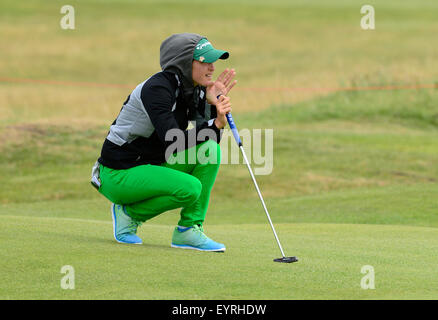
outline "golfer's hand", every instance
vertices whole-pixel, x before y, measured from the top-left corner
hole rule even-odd
[[[220,129],[224,128],[227,123],[227,121],[226,114],[232,111],[230,100],[230,98],[223,95],[221,95],[218,100],[216,104],[217,113],[217,117],[214,122],[214,123],[218,129]]]
[[[232,81],[236,73],[234,69],[230,70],[227,68],[220,74],[216,81],[212,81],[207,85],[206,90],[206,98],[208,103],[212,105],[216,105],[218,103],[217,98],[218,95],[227,95],[237,82],[237,80]]]

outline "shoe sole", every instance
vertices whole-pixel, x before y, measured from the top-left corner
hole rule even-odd
[[[114,238],[118,243],[127,244],[135,244],[140,245],[143,243],[141,242],[124,242],[117,239],[116,234],[116,225],[115,208],[115,204],[112,204],[111,207],[111,213],[113,225],[113,234]]]
[[[187,245],[177,245],[172,243],[171,246],[172,247],[174,248],[187,249],[200,251],[213,252],[225,252],[226,248],[214,249],[203,249]]]

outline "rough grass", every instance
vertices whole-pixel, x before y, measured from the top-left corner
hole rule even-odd
[[[409,223],[421,225],[435,225],[432,209],[435,202],[432,191],[438,180],[437,162],[438,152],[434,105],[435,93],[417,92],[400,92],[401,98],[390,92],[370,93],[339,93],[320,100],[298,105],[278,107],[252,116],[235,115],[235,119],[240,129],[274,129],[273,156],[274,166],[271,174],[257,177],[267,202],[275,207],[277,202],[281,203],[276,210],[282,215],[298,198],[330,193],[335,200],[345,192],[351,192],[350,197],[360,196],[336,219],[320,207],[311,211],[314,221],[354,221],[351,210],[355,207],[362,208],[360,195],[370,189],[372,202],[379,202],[362,211],[371,223],[403,223],[398,214],[408,215],[412,207],[403,200],[408,198],[418,204],[417,219],[408,218]],[[100,196],[89,185],[90,170],[99,153],[109,127],[90,122],[79,124],[26,123],[2,126],[0,130],[10,136],[1,146],[0,170],[4,180],[0,198],[2,204],[25,203],[53,200],[93,199]],[[213,192],[211,212],[222,212],[221,205],[232,211],[247,211],[248,204],[236,205],[243,199],[254,200],[249,207],[259,208],[257,197],[242,158],[239,165],[223,164]],[[380,218],[380,213],[371,213],[379,206],[384,206],[384,197],[406,192],[409,196],[400,200],[399,206],[396,197],[384,220]],[[303,208],[295,211],[303,221],[313,221],[302,214]],[[231,137],[226,141],[230,149],[235,147]],[[247,143],[247,152],[251,159],[252,152]],[[263,165],[252,165],[255,169]],[[227,160],[231,163],[230,155]]]
[[[317,1],[311,4],[301,1],[270,1],[266,2],[234,1],[232,5],[223,5],[221,1],[210,1],[208,6],[199,6],[199,2],[163,1],[114,1],[107,3],[100,1],[70,1],[76,9],[76,30],[63,30],[59,27],[61,2],[32,0],[21,3],[8,0],[0,4],[0,36],[9,43],[0,50],[0,60],[8,62],[0,65],[0,76],[4,77],[135,85],[159,70],[158,49],[162,40],[171,34],[184,31],[205,34],[216,46],[231,51],[230,59],[216,64],[218,71],[228,67],[236,68],[239,84],[232,94],[235,112],[266,109],[273,104],[297,102],[324,95],[325,91],[298,91],[279,90],[275,88],[326,88],[405,83],[433,83],[437,80],[438,68],[433,39],[438,31],[437,13],[438,8],[434,1],[418,1],[416,6],[406,3],[400,5],[398,1],[368,2],[376,7],[377,30],[364,32],[360,27],[362,1]],[[2,121],[18,113],[27,120],[52,117],[63,109],[65,119],[81,114],[72,110],[82,110],[87,117],[113,118],[112,110],[119,109],[130,89],[54,87],[45,90],[38,85],[24,84],[1,93],[0,107],[8,110],[0,113]],[[21,101],[23,96],[28,96],[28,101]],[[22,108],[27,111],[23,114],[19,113]],[[259,88],[273,88],[267,91]]]

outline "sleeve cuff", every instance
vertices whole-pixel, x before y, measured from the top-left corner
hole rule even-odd
[[[218,144],[221,139],[223,129],[221,129],[217,128],[214,121],[216,119],[210,119],[208,122],[208,126],[214,130],[216,132],[217,136],[217,143],[218,141]]]

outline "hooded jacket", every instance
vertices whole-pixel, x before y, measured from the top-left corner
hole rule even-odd
[[[160,48],[160,63],[162,70],[141,83],[133,90],[124,103],[118,116],[112,124],[103,145],[98,162],[107,167],[114,169],[126,169],[140,165],[147,164],[159,165],[166,161],[167,149],[172,146],[170,154],[193,146],[207,140],[212,139],[219,143],[222,131],[215,126],[216,108],[206,103],[206,96],[205,87],[194,87],[192,77],[192,68],[193,54],[196,44],[205,37],[196,34],[184,33],[173,35],[164,40]],[[194,128],[187,130],[189,121],[193,121]],[[203,134],[198,136],[201,129]]]

